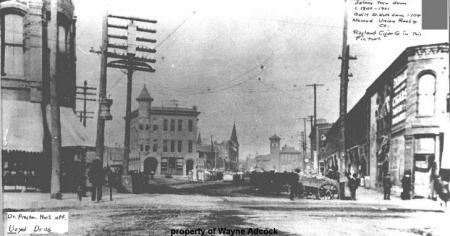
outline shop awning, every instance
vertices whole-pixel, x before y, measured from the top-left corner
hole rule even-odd
[[[61,146],[64,147],[87,146],[95,146],[95,144],[90,138],[87,134],[87,130],[81,123],[79,119],[73,111],[73,109],[64,107],[60,107],[60,112],[61,134],[61,142],[62,140]]]
[[[43,152],[43,137],[44,137],[42,112],[40,103],[36,103],[20,101],[2,100],[1,115],[2,113],[3,150],[12,151],[39,152]]]

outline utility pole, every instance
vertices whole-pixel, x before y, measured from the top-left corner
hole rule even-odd
[[[214,154],[214,168],[217,169],[217,163],[216,165],[217,161],[216,154],[215,152],[213,140],[213,136],[211,134],[211,150]]]
[[[316,113],[317,107],[316,103],[317,105],[316,92],[316,88],[319,86],[324,86],[324,84],[319,84],[313,83],[315,84],[309,84],[305,86],[309,86],[314,88],[314,127],[315,127],[317,123],[316,124],[317,119],[317,115]]]
[[[299,118],[297,119],[302,119],[304,124],[304,131],[301,133],[302,137],[302,145],[303,155],[303,159],[304,161],[307,157],[307,131],[306,126],[308,117],[304,118]]]
[[[83,100],[83,111],[76,111],[80,113],[79,118],[80,116],[80,121],[84,122],[83,123],[83,126],[86,127],[86,119],[89,118],[93,118],[93,116],[87,116],[87,113],[92,114],[95,112],[87,111],[87,101],[96,101],[96,99],[86,97],[89,95],[97,95],[94,93],[87,92],[90,90],[96,90],[96,88],[91,87],[87,87],[87,82],[85,79],[84,83],[84,86],[79,86],[75,87],[78,89],[82,89],[82,92],[76,92],[76,94],[79,94],[84,96],[81,98],[77,97],[76,99],[79,100]]]
[[[313,147],[314,149],[313,141],[311,138],[310,143],[311,143],[310,148],[310,161],[311,163],[314,159],[314,154]],[[314,116],[308,116],[308,121],[310,121],[311,129],[311,135],[314,131],[314,125],[313,127],[314,123],[313,124],[314,120]]]
[[[50,118],[50,122],[49,126],[51,142],[51,179],[50,198],[55,199],[62,199],[60,180],[60,156],[61,142],[60,111],[57,94],[57,82],[56,59],[58,48],[57,42],[58,38],[57,15],[57,0],[50,0],[50,19],[48,25],[47,38],[48,36],[48,42],[49,78],[48,76],[49,84],[49,108],[47,105],[47,113]]]
[[[112,103],[112,99],[111,101],[106,100],[107,73],[107,55],[108,40],[107,36],[108,32],[107,23],[107,9],[103,15],[102,36],[102,45],[100,49],[101,59],[101,63],[99,87],[99,91],[98,95],[99,99],[98,102],[99,102],[97,122],[96,147],[96,157],[99,158],[103,166],[104,143],[105,120],[111,120],[112,116],[109,114],[109,107]]]
[[[127,95],[125,121],[124,154],[123,158],[124,164],[124,176],[128,176],[129,157],[130,149],[130,138],[131,118],[128,116],[131,114],[132,82],[133,73],[136,71],[155,72],[155,70],[149,65],[146,63],[156,63],[155,59],[144,57],[143,55],[139,55],[136,53],[155,53],[156,50],[142,45],[142,43],[156,43],[156,40],[141,36],[145,33],[155,34],[157,30],[150,29],[140,26],[143,24],[156,24],[157,20],[151,20],[133,17],[127,17],[108,14],[107,17],[107,22],[109,18],[117,20],[127,21],[128,25],[107,23],[105,27],[115,29],[115,31],[126,30],[125,35],[111,34],[107,34],[106,39],[107,43],[107,47],[113,48],[115,52],[106,51],[106,56],[109,58],[114,58],[118,60],[107,63],[107,67],[123,69],[127,70]],[[122,39],[126,43],[119,43]],[[116,52],[115,50],[122,51],[122,53]],[[139,22],[139,26],[135,24]],[[113,39],[110,43],[109,39]]]
[[[339,124],[338,127],[339,128],[338,135],[338,150],[340,158],[345,158],[346,154],[345,133],[345,119],[347,111],[347,97],[348,83],[349,79],[348,78],[352,76],[348,71],[349,67],[349,60],[356,60],[356,57],[351,57],[349,53],[350,48],[347,42],[347,24],[348,19],[347,12],[348,7],[347,4],[347,0],[344,0],[345,4],[344,26],[343,33],[342,56],[338,57],[341,59],[340,88]]]

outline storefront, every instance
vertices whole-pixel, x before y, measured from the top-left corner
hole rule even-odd
[[[44,124],[41,104],[28,102],[3,100],[2,103],[3,139],[2,159],[3,179],[3,185],[17,190],[17,186],[23,186],[34,189],[48,190],[50,182],[51,159],[44,149]],[[73,112],[71,108],[60,107],[61,133],[61,185],[63,190],[70,191],[74,189],[79,175],[82,163],[76,160],[76,157],[85,155],[83,147],[90,146],[91,142],[85,133],[85,129],[81,124]]]
[[[164,175],[168,174],[175,175],[183,175],[184,159],[183,157],[161,157],[161,174]]]

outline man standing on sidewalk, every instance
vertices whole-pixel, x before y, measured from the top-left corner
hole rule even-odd
[[[384,178],[383,180],[384,196],[384,200],[390,200],[390,196],[392,184],[391,180],[390,175],[391,174],[387,173]]]
[[[356,200],[356,189],[359,187],[360,183],[360,179],[358,177],[357,173],[354,173],[351,177],[350,172],[346,172],[345,174],[348,179],[348,186],[351,193],[351,200]]]
[[[102,186],[104,185],[105,181],[105,173],[103,169],[102,168],[102,164],[100,160],[96,158],[93,162],[93,166],[90,170],[88,174],[90,181],[92,184],[92,191],[91,200],[94,201],[97,199],[97,202],[100,202],[102,197]]]

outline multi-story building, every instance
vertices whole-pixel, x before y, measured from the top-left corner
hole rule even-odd
[[[281,138],[276,134],[269,138],[270,142],[270,154],[262,155],[256,155],[255,160],[257,168],[265,170],[288,171],[292,172],[296,169],[304,170],[304,166],[302,153],[298,151],[293,147],[290,147],[286,145],[280,148],[280,142]]]
[[[139,108],[130,114],[126,119],[131,119],[130,146],[130,154],[129,171],[139,171],[147,173],[153,172],[158,175],[170,174],[175,175],[185,175],[197,165],[203,165],[198,157],[196,143],[197,139],[197,122],[199,113],[194,105],[192,108],[182,107],[175,101],[171,104],[159,107],[155,107],[151,105],[153,99],[144,85],[141,93],[136,99],[139,104]]]
[[[325,153],[326,147],[325,148],[326,136],[327,132],[332,128],[332,124],[328,123],[323,119],[318,119],[315,126],[312,127],[312,131],[309,136],[311,141],[312,158],[308,157],[304,159],[305,170],[309,170],[317,172],[324,174],[325,172],[325,164],[322,160]]]
[[[86,136],[81,125],[74,112],[75,106],[76,76],[75,72],[76,59],[75,32],[76,34],[74,7],[70,0],[58,0],[57,5],[57,19],[50,19],[50,5],[46,1],[32,0],[0,0],[1,42],[1,81],[3,137],[2,155],[4,176],[26,176],[34,178],[33,182],[42,189],[48,189],[50,182],[51,156],[51,141],[49,133],[50,109],[50,92],[53,85],[50,76],[55,73],[56,85],[56,97],[52,104],[59,106],[60,113],[61,141],[61,168],[62,186],[66,180],[75,178],[74,167],[74,153],[81,151],[74,147],[85,145]],[[56,57],[51,59],[49,51],[56,42]],[[8,184],[8,178],[3,183]]]
[[[439,174],[443,179],[450,180],[450,141],[449,117],[447,107],[447,95],[449,91],[448,52],[448,43],[423,45],[407,48],[374,82],[366,91],[365,95],[346,116],[345,124],[346,154],[345,160],[337,157],[337,126],[339,119],[327,134],[326,161],[337,167],[341,172],[348,171],[361,173],[367,180],[365,186],[382,190],[382,179],[388,172],[392,176],[394,185],[393,192],[398,195],[401,191],[401,180],[406,170],[411,170],[413,191],[415,196],[427,197],[431,195],[431,186],[430,178],[432,174]]]

